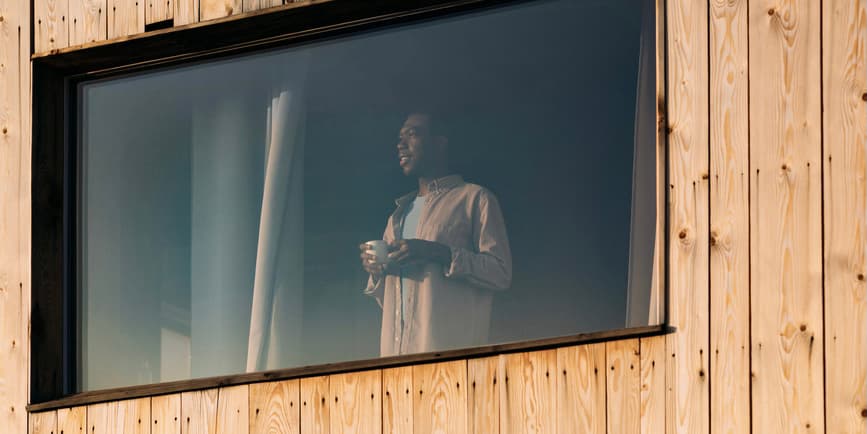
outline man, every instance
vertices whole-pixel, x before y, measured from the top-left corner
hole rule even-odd
[[[371,247],[365,244],[360,245],[362,265],[370,275],[365,293],[376,298],[383,310],[381,337],[381,355],[386,356],[482,345],[487,343],[493,291],[507,289],[511,282],[511,256],[504,220],[495,196],[484,187],[464,182],[459,175],[451,174],[448,163],[448,139],[438,118],[426,112],[417,112],[408,116],[400,131],[397,147],[399,164],[406,176],[417,178],[418,189],[396,200],[397,208],[388,220],[383,239],[389,243],[389,264],[383,265],[367,252]]]

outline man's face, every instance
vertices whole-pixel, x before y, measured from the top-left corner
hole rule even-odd
[[[397,145],[399,164],[406,176],[420,176],[424,174],[431,159],[431,154],[436,152],[435,146],[429,130],[430,122],[429,115],[419,114],[412,114],[407,118],[402,127],[399,134],[399,140]]]

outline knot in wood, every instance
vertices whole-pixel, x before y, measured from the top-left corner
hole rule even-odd
[[[863,418],[867,418],[867,408],[861,410],[861,415]]]
[[[770,8],[767,13],[768,13],[769,16],[773,16],[776,13],[774,9],[772,8]]]
[[[805,332],[807,328],[805,324],[801,324],[800,327],[800,331]]]
[[[687,238],[687,236],[688,234],[686,229],[682,229],[680,232],[679,231],[678,238],[682,240]]]
[[[864,281],[865,279],[865,277],[863,273],[859,273],[857,276],[857,279],[860,281]]]
[[[861,99],[864,101],[867,101],[867,92],[866,92],[861,95]],[[0,17],[0,20],[2,20],[2,17]]]

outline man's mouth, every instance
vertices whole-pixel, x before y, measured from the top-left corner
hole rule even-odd
[[[411,157],[408,155],[400,155],[399,158],[399,163],[400,165],[404,165],[408,163]]]

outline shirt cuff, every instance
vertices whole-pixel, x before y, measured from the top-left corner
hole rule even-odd
[[[466,274],[468,270],[466,264],[468,252],[464,249],[455,247],[450,247],[451,253],[451,261],[447,269],[444,273],[445,277],[457,277]]]
[[[377,279],[371,275],[369,278],[367,286],[363,290],[363,294],[368,295],[373,295],[377,290],[381,284],[385,276],[381,276]]]

